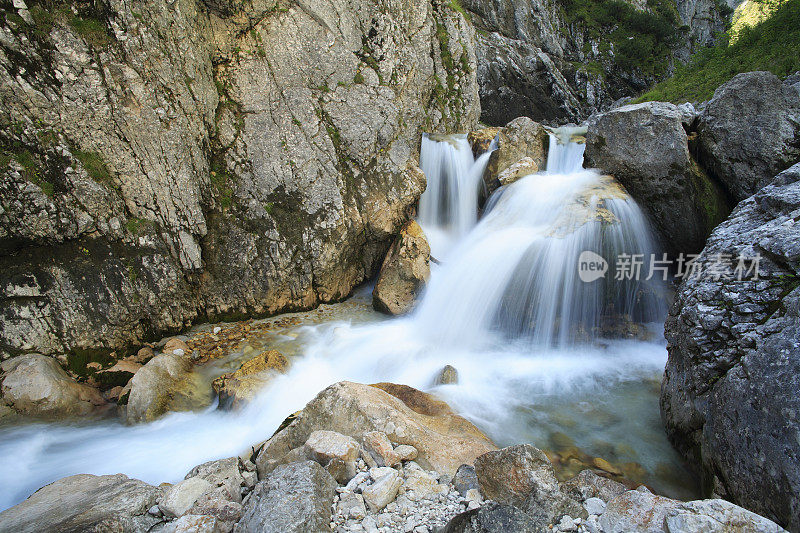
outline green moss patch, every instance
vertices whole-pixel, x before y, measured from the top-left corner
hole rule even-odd
[[[98,152],[90,151],[84,151],[76,150],[72,153],[78,160],[86,171],[90,178],[101,184],[109,186],[114,186],[110,172],[101,156]]]

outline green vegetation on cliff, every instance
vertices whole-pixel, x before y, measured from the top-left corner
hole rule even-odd
[[[627,71],[638,69],[645,76],[660,76],[666,72],[671,60],[672,52],[680,37],[680,25],[677,12],[673,3],[662,0],[648,0],[646,9],[640,10],[621,0],[560,0],[566,22],[582,27],[589,39],[601,39],[601,49],[620,68]]]
[[[658,84],[640,97],[637,101],[668,101],[678,103],[689,101],[703,101],[711,98],[715,89],[739,73],[758,70],[769,71],[781,77],[800,70],[800,0],[786,0],[774,10],[771,16],[753,26],[734,27],[713,47],[704,49],[693,55],[689,63],[677,67],[673,77]]]

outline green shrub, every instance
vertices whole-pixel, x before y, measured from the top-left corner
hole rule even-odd
[[[737,38],[733,41],[729,33],[721,37],[715,46],[703,49],[693,55],[687,65],[679,65],[670,79],[658,84],[640,97],[637,101],[669,101],[677,103],[688,101],[704,101],[712,96],[715,89],[739,73],[757,70],[769,71],[781,77],[800,70],[800,0],[788,0],[763,21],[753,26],[746,26],[738,30]]]
[[[561,0],[563,16],[567,23],[582,28],[589,38],[602,39],[607,45],[602,47],[617,66],[626,71],[637,69],[645,76],[661,76],[667,71],[673,51],[681,35],[677,13],[673,5],[664,0],[648,0],[648,10],[639,10],[627,3],[620,0]],[[613,47],[613,56],[610,52]]]

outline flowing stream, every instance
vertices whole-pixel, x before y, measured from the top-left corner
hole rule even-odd
[[[631,478],[667,495],[685,499],[696,497],[696,486],[665,437],[658,414],[658,389],[666,358],[661,322],[666,312],[658,283],[615,279],[612,265],[604,278],[584,283],[577,276],[580,253],[588,250],[610,260],[616,254],[650,254],[654,247],[639,208],[612,179],[582,168],[583,146],[561,131],[551,135],[547,172],[527,176],[493,193],[479,222],[476,204],[489,153],[474,160],[465,136],[423,138],[421,164],[429,183],[420,203],[419,219],[441,264],[433,265],[432,278],[415,312],[403,318],[387,319],[370,310],[369,287],[360,288],[350,301],[295,315],[298,323],[246,341],[258,348],[275,347],[289,356],[292,368],[269,384],[254,401],[236,413],[210,409],[199,413],[174,413],[148,425],[126,426],[114,420],[77,424],[34,424],[0,428],[0,509],[16,504],[42,485],[64,476],[79,473],[107,474],[121,472],[154,484],[179,481],[195,464],[236,454],[269,437],[287,415],[301,408],[327,385],[342,380],[364,382],[393,381],[434,392],[487,433],[500,447],[526,441],[552,452],[561,475],[575,473],[595,456],[604,457]],[[458,369],[458,384],[434,385],[437,373],[448,363]]]

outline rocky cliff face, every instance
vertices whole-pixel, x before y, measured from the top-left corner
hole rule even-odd
[[[797,391],[800,386],[800,334],[797,327],[800,311],[800,242],[797,222],[800,211],[800,164],[793,165],[761,191],[741,202],[726,221],[714,231],[698,261],[700,275],[687,278],[680,288],[666,324],[669,356],[661,392],[661,411],[668,433],[676,447],[699,466],[710,489],[778,522],[793,531],[800,529],[800,473],[797,458],[800,453],[798,441],[800,403]],[[753,258],[760,255],[756,278],[752,259],[739,264],[739,256]]]
[[[461,15],[447,6],[426,0],[405,3],[247,2],[218,0],[27,2],[4,2],[0,10],[0,139],[2,183],[0,187],[0,282],[0,346],[7,353],[69,354],[78,365],[196,320],[306,308],[346,296],[355,285],[373,273],[426,183],[416,161],[420,132],[466,129],[479,115],[473,30]]]
[[[687,31],[685,45],[679,48],[676,55],[683,61],[688,60],[690,55],[703,47],[714,43],[716,35],[725,31],[728,17],[734,8],[741,2],[737,0],[722,1],[718,0],[677,0],[676,5],[681,22],[686,26]]]
[[[608,108],[618,99],[634,96],[671,72],[675,58],[684,61],[701,46],[712,44],[717,33],[723,31],[730,7],[714,0],[685,0],[600,2],[592,0],[498,0],[462,0],[477,29],[478,80],[482,107],[481,121],[498,127],[521,115],[549,123],[579,122],[594,112]]]

